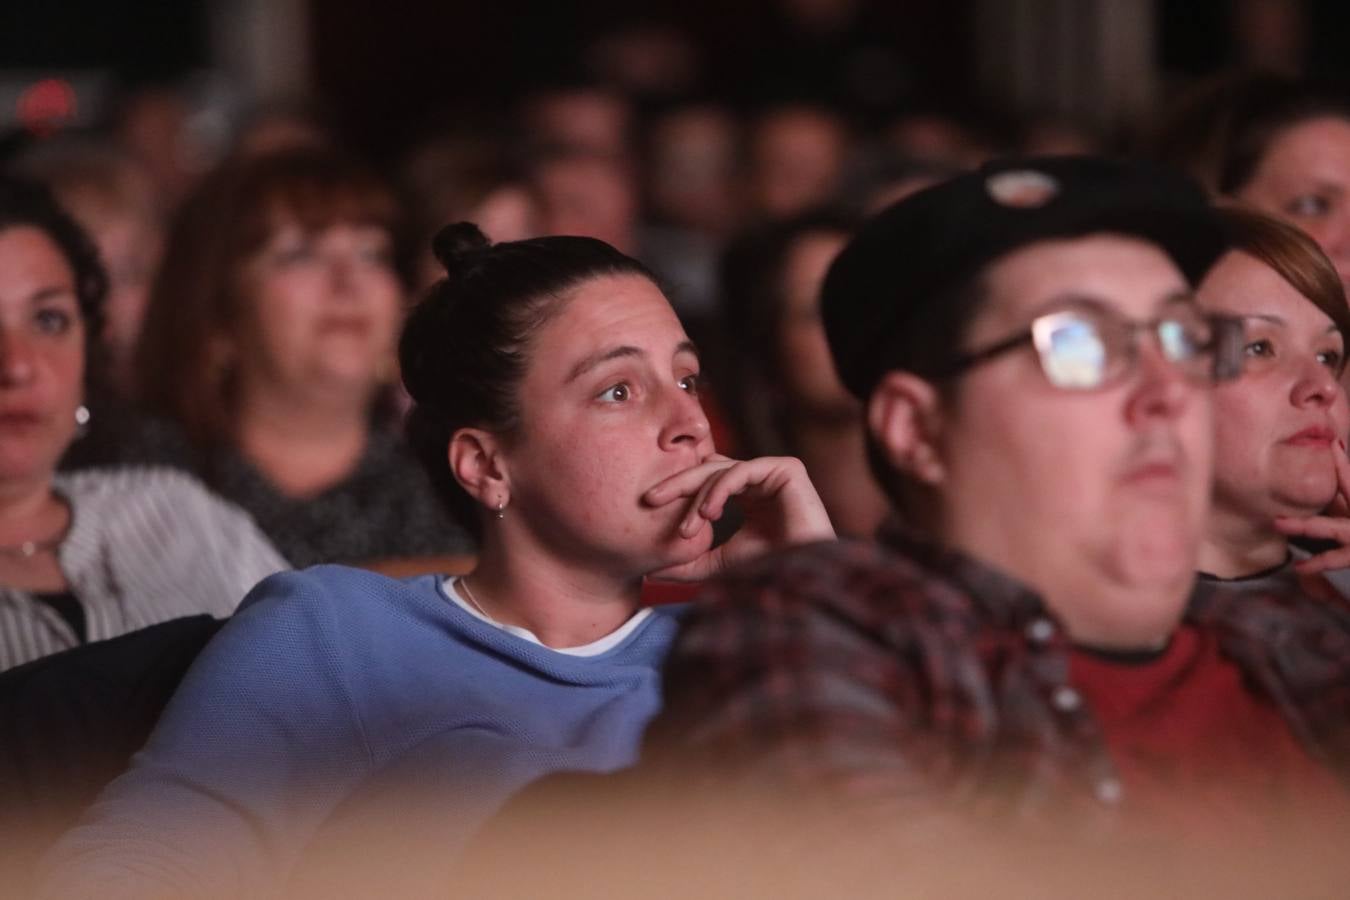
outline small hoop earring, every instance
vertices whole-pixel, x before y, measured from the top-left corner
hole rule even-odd
[[[505,499],[499,500],[496,508],[495,517],[499,520],[504,519],[504,510],[507,504]]]
[[[88,430],[88,426],[92,416],[90,411],[86,405],[82,404],[77,407],[74,413],[74,418],[76,425],[76,429],[75,436],[77,439],[84,436]]]

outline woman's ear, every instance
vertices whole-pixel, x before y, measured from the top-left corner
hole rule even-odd
[[[936,486],[945,479],[945,469],[939,449],[942,420],[939,391],[928,381],[908,372],[892,371],[885,375],[870,396],[867,407],[867,424],[872,436],[887,460],[894,468],[923,483]]]
[[[466,491],[486,507],[497,509],[509,502],[509,487],[500,455],[502,439],[495,433],[480,428],[460,428],[452,435],[448,448],[448,461],[452,474]]]

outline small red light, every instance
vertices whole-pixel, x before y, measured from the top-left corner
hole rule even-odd
[[[35,135],[44,136],[55,132],[75,118],[77,111],[77,99],[74,89],[67,80],[59,78],[46,78],[33,83],[20,94],[16,104],[16,116],[21,126]]]

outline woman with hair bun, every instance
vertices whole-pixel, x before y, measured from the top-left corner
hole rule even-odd
[[[785,457],[735,461],[716,454],[698,398],[699,358],[665,297],[642,264],[596,239],[554,236],[490,245],[475,226],[462,222],[439,233],[434,250],[448,271],[406,323],[398,354],[414,405],[409,424],[410,440],[460,521],[480,537],[478,565],[467,577],[423,576],[401,581],[337,565],[283,574],[264,581],[196,663],[131,771],[110,786],[83,826],[67,835],[55,854],[56,894],[140,897],[166,892],[240,896],[281,888],[315,836],[346,854],[343,862],[390,862],[381,854],[427,845],[448,861],[464,838],[512,792],[549,771],[611,771],[633,763],[643,729],[660,705],[660,668],[676,631],[679,609],[639,607],[644,577],[699,578],[772,548],[833,537],[829,521],[799,462]],[[357,834],[386,836],[384,841],[334,845],[327,838],[348,833],[341,818],[394,807],[399,827],[383,819]],[[711,526],[734,495],[745,522],[726,543],[713,548]]]

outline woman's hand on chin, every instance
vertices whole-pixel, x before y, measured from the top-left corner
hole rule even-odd
[[[699,580],[712,576],[728,567],[782,547],[836,537],[824,507],[800,460],[790,457],[763,457],[740,462],[715,453],[702,463],[663,481],[644,494],[644,501],[655,508],[687,499],[688,511],[678,526],[680,535],[690,539],[710,523],[721,518],[728,500],[738,496],[745,522],[726,543],[710,549],[693,560],[650,573],[652,577],[676,580]]]
[[[1339,546],[1295,563],[1295,569],[1302,574],[1314,574],[1336,569],[1350,567],[1350,457],[1343,442],[1338,441],[1332,452],[1337,479],[1337,492],[1323,515],[1304,518],[1279,516],[1273,521],[1276,529],[1287,536],[1298,536],[1334,542]]]

